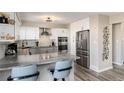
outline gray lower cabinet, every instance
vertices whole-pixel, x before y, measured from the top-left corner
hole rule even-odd
[[[1,71],[0,72],[0,81],[7,81],[7,78],[10,76],[11,70],[3,70]]]
[[[45,53],[58,52],[58,48],[56,47],[44,47],[40,48],[31,48],[28,50],[32,53],[30,54],[41,54]]]
[[[18,54],[21,55],[28,55],[29,53],[29,49],[28,48],[26,49],[20,49],[22,48],[18,49]]]
[[[33,47],[35,48],[31,47],[33,48],[29,48],[21,49],[22,48],[18,49],[18,54],[21,55],[29,55],[30,53],[33,54],[40,54],[47,53],[58,52],[58,47]]]
[[[40,54],[41,52],[42,51],[38,48],[39,49],[31,48],[29,50],[31,54]]]

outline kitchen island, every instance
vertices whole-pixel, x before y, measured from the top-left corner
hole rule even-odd
[[[40,76],[38,80],[52,80],[52,78],[50,76],[49,68],[58,61],[65,59],[69,59],[73,61],[72,62],[78,58],[80,58],[74,55],[69,54],[71,53],[63,53],[55,52],[53,53],[38,54],[30,55],[24,55],[10,56],[4,57],[4,58],[0,60],[0,80],[6,80],[6,79],[10,74],[11,69],[14,67],[23,66],[32,64],[36,64],[38,65],[38,69],[40,72]],[[74,76],[73,73],[74,75],[73,70],[75,69],[72,69],[71,74],[69,78],[69,80],[73,80]],[[6,72],[8,73],[5,73]]]
[[[26,55],[31,54],[40,54],[49,53],[58,52],[58,47],[57,46],[53,46],[39,47],[30,46],[26,47],[18,47],[18,54],[21,55],[28,54]]]

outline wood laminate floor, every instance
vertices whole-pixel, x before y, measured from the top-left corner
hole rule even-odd
[[[98,73],[90,69],[85,68],[77,64],[75,64],[74,79],[77,81],[123,81],[124,79],[124,66],[121,66],[113,65],[113,69],[108,70],[100,73]]]

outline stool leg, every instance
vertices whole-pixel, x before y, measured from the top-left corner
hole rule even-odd
[[[56,77],[55,79],[54,77],[54,81],[57,81]]]
[[[65,78],[62,78],[62,81],[65,81]]]

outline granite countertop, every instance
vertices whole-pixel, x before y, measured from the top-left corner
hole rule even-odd
[[[47,64],[54,63],[60,60],[66,59],[70,59],[75,60],[79,58],[80,57],[74,56],[76,55],[72,55],[69,53],[61,53],[55,52],[57,53],[50,53],[40,54],[28,55],[24,55],[10,56],[4,57],[4,58],[0,60],[0,70],[3,70],[12,69],[10,68],[20,66],[32,64],[42,65]]]
[[[18,47],[18,49],[22,49],[35,48],[57,48],[59,46],[37,46],[39,47],[33,46],[29,46],[25,47]]]

